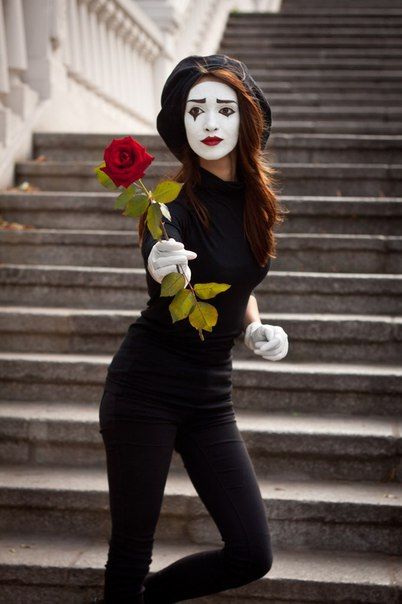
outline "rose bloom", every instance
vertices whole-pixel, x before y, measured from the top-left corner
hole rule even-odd
[[[111,143],[105,148],[103,157],[106,165],[100,169],[113,181],[116,186],[122,186],[126,188],[139,179],[143,177],[148,167],[156,157],[150,155],[140,143],[130,136],[127,136],[120,139],[113,139]]]

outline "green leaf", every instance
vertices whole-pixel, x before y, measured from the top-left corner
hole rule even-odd
[[[146,217],[146,223],[151,234],[152,234],[153,238],[159,240],[162,236],[162,230],[160,226],[161,216],[162,216],[160,208],[158,203],[150,203],[148,209]]]
[[[118,189],[118,188],[110,178],[108,175],[103,172],[100,168],[104,167],[106,166],[106,162],[102,162],[100,165],[94,168],[94,172],[96,173],[96,176],[101,185],[110,190],[114,191]]]
[[[114,209],[121,209],[125,207],[128,202],[129,201],[133,198],[136,192],[136,188],[132,185],[131,184],[128,188],[124,189],[122,193],[117,197],[116,196],[115,202]]]
[[[149,204],[149,199],[147,195],[143,192],[138,192],[133,199],[129,200],[126,207],[125,211],[123,213],[124,215],[129,216],[138,217],[144,213],[147,208]]]
[[[210,283],[198,283],[193,286],[196,293],[199,298],[203,299],[207,299],[214,298],[218,294],[230,288],[232,285],[224,283],[208,282]]]
[[[203,329],[207,331],[211,332],[214,325],[216,325],[218,317],[218,313],[215,307],[209,303],[203,302],[198,301],[195,307],[189,316],[189,320],[192,326],[199,330]]]
[[[166,180],[158,184],[152,194],[153,199],[158,202],[168,203],[174,200],[178,195],[184,183],[179,183],[175,181],[170,180]]]
[[[183,274],[176,272],[172,272],[166,275],[165,275],[161,283],[161,291],[160,296],[165,297],[171,296],[175,295],[178,291],[183,289],[185,284],[185,278]]]
[[[169,308],[173,323],[179,320],[181,320],[187,317],[196,305],[196,300],[194,294],[188,289],[181,289],[175,296],[171,303],[170,302]]]

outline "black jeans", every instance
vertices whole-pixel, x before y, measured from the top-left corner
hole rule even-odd
[[[272,566],[271,543],[265,508],[254,469],[243,439],[238,429],[232,403],[222,409],[191,409],[178,406],[140,402],[105,389],[101,401],[99,411],[100,431],[105,445],[111,519],[112,527],[105,573],[104,599],[106,603],[127,603],[166,604],[198,597],[243,585],[264,576]],[[148,573],[151,562],[155,528],[158,520],[173,450],[180,454],[187,472],[199,496],[219,530],[225,546],[185,556],[157,572]]]

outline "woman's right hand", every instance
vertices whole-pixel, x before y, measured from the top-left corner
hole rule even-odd
[[[149,272],[155,281],[161,283],[165,275],[174,272],[178,272],[177,265],[181,265],[186,281],[185,288],[191,279],[191,271],[187,261],[197,258],[197,253],[184,248],[184,244],[171,237],[167,240],[161,240],[156,242],[153,246],[148,257],[147,265]]]

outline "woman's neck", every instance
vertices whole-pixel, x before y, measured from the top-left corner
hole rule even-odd
[[[234,157],[229,155],[219,160],[213,161],[208,161],[200,158],[199,166],[211,173],[220,178],[221,180],[231,182],[237,181],[236,166],[236,162]]]

